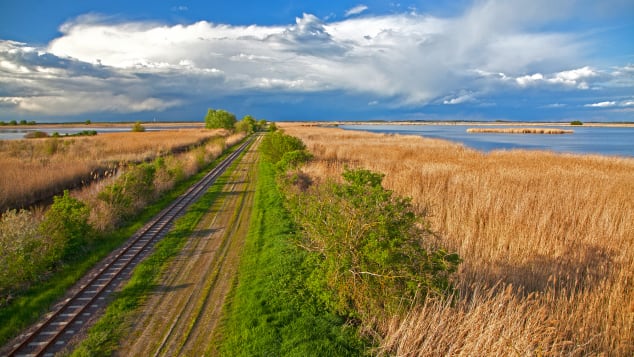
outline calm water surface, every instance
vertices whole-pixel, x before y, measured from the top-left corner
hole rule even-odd
[[[575,130],[573,134],[516,134],[466,133],[467,128],[482,127],[475,125],[471,126],[457,125],[342,125],[341,128],[351,130],[360,130],[381,133],[387,133],[411,135],[418,135],[426,137],[444,139],[462,143],[467,146],[482,151],[518,149],[547,150],[561,152],[587,154],[596,154],[634,157],[634,128],[628,127],[571,127],[567,126],[559,128]],[[499,126],[499,128],[507,128],[510,126]],[[496,128],[496,126],[487,126],[487,128]]]
[[[87,130],[94,130],[101,133],[130,132],[132,124],[128,127],[111,127],[87,126],[68,127],[50,128],[20,128],[4,129],[0,128],[0,140],[12,140],[23,139],[27,133],[35,131],[40,131],[48,133],[49,135],[57,132],[62,136],[67,134],[72,135]],[[190,128],[200,128],[200,126],[185,125],[179,126],[151,126],[151,124],[143,124],[147,131],[174,130]]]

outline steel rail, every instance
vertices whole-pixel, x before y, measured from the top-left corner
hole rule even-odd
[[[134,234],[118,252],[106,258],[101,262],[104,266],[91,276],[89,274],[89,280],[61,304],[57,308],[53,313],[49,313],[45,320],[39,324],[11,349],[8,356],[36,356],[53,355],[55,351],[59,351],[64,348],[69,339],[62,340],[61,335],[66,334],[74,335],[78,332],[69,328],[76,323],[81,324],[80,329],[88,327],[84,322],[77,319],[82,316],[89,318],[96,312],[89,312],[90,307],[99,310],[98,300],[104,300],[121,283],[116,280],[123,280],[122,274],[127,268],[127,273],[143,259],[150,249],[169,229],[174,220],[183,213],[188,206],[199,198],[206,190],[235,160],[253,141],[253,137],[247,140],[196,183],[164,209],[142,228]]]

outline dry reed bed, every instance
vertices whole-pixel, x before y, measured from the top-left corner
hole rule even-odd
[[[208,139],[229,135],[224,131],[213,131],[201,129],[183,129],[136,133],[112,133],[89,137],[65,138],[54,138],[23,140],[0,141],[0,210],[13,206],[26,205],[56,193],[65,188],[83,181],[89,182],[96,171],[104,171],[121,163],[144,161],[175,150],[178,151],[190,146],[199,145]]]
[[[574,133],[574,130],[570,130],[547,128],[470,128],[466,130],[469,133],[492,133],[515,134],[570,134]]]
[[[441,244],[459,252],[464,261],[457,277],[459,296],[453,305],[443,301],[429,301],[422,307],[388,321],[376,322],[383,339],[379,351],[405,355],[592,355],[604,353],[611,355],[632,355],[634,351],[634,165],[634,159],[613,157],[570,155],[528,151],[497,151],[486,154],[446,141],[410,136],[385,135],[288,124],[280,124],[288,134],[301,138],[317,159],[303,170],[317,180],[327,177],[338,177],[344,166],[363,167],[387,174],[383,184],[400,194],[412,197],[415,204],[427,211],[432,229],[440,234]]]

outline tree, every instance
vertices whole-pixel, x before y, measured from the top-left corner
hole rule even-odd
[[[250,115],[246,115],[242,120],[236,123],[235,124],[235,130],[238,132],[243,132],[250,133],[254,132],[256,127],[256,123],[255,119],[251,116]]]
[[[205,117],[206,128],[211,129],[221,129],[233,130],[236,122],[237,121],[235,115],[227,111],[220,109],[216,110],[212,109],[208,109],[207,115]]]

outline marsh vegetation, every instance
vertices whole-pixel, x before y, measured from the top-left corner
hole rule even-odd
[[[512,354],[575,355],[611,354],[630,355],[634,352],[634,197],[634,160],[628,158],[558,154],[534,151],[495,151],[486,154],[446,141],[410,136],[375,134],[309,126],[280,124],[289,134],[301,139],[315,158],[301,169],[301,177],[310,182],[340,181],[345,168],[362,168],[385,174],[383,185],[397,194],[412,198],[412,204],[427,217],[430,229],[437,234],[440,245],[458,253],[463,260],[455,277],[455,292],[449,297],[427,298],[423,304],[413,305],[405,312],[374,320],[371,329],[378,338],[378,353],[402,355],[508,355]]]
[[[16,208],[28,206],[38,201],[52,196],[71,186],[81,186],[101,177],[111,175],[122,165],[152,160],[160,156],[186,151],[199,146],[208,141],[221,140],[230,134],[225,131],[217,131],[190,129],[188,130],[171,130],[141,133],[114,133],[88,137],[54,137],[41,139],[0,141],[0,206],[0,212],[10,208]],[[218,150],[209,148],[200,150]]]

